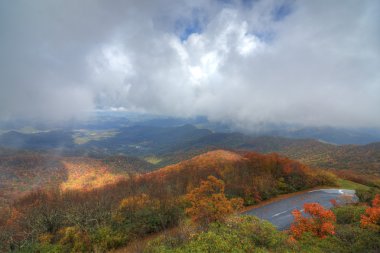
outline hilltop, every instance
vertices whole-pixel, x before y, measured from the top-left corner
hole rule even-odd
[[[296,191],[322,184],[329,184],[334,180],[326,174],[316,170],[311,170],[309,167],[298,162],[276,154],[268,154],[266,155],[253,152],[237,152],[222,150],[216,150],[210,151],[187,160],[141,175],[137,177],[139,183],[153,189],[167,190],[172,194],[178,195],[183,194],[190,190],[204,180],[210,175],[212,175],[223,180],[226,184],[226,192],[232,196],[241,196],[245,200],[246,204],[252,204],[279,194],[283,193]]]

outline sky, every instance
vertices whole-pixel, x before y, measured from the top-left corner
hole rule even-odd
[[[248,128],[261,122],[358,127],[380,127],[380,0],[322,0],[318,1],[264,0],[260,1],[238,0],[159,0],[155,1],[141,0],[35,0],[0,0],[0,120],[20,118],[63,121],[73,119],[83,119],[90,112],[97,110],[125,110],[172,116],[190,117],[202,115],[213,121],[230,122]]]

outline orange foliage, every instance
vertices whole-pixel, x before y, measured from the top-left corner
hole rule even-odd
[[[366,214],[361,216],[361,223],[362,227],[370,228],[380,232],[380,194],[377,194],[372,202],[372,207],[368,207],[366,210]]]
[[[334,222],[337,220],[334,214],[331,210],[327,210],[323,208],[324,207],[317,203],[305,203],[304,208],[305,212],[312,216],[308,218],[302,215],[301,211],[296,209],[292,213],[294,217],[294,222],[291,226],[290,231],[294,239],[299,239],[304,232],[309,232],[321,238],[325,238],[326,236],[335,234],[335,229]]]
[[[16,222],[18,221],[18,220],[21,216],[22,215],[17,209],[13,208],[12,207],[10,214],[10,215],[7,221],[6,222],[7,225],[12,225]]]
[[[159,195],[159,191],[165,191],[170,195],[176,196],[188,193],[203,180],[207,179],[209,175],[219,178],[225,182],[225,192],[229,195],[242,197],[246,205],[250,205],[272,197],[280,193],[286,193],[295,191],[327,183],[321,179],[319,171],[312,171],[307,167],[298,162],[289,159],[275,154],[264,155],[252,152],[240,153],[234,153],[230,151],[217,150],[206,153],[185,161],[148,173],[142,174],[137,177],[136,183],[152,191],[154,196]]]
[[[287,175],[291,174],[293,172],[293,168],[289,165],[291,164],[286,164],[283,169],[284,173]]]
[[[224,220],[225,217],[241,207],[243,202],[241,198],[229,200],[225,197],[224,192],[224,182],[212,176],[209,176],[207,181],[202,181],[200,187],[196,188],[186,195],[187,200],[191,203],[191,207],[186,209],[186,213],[190,215],[194,221],[199,223],[205,225],[211,222]]]
[[[90,191],[94,189],[98,189],[108,185],[116,183],[123,179],[128,179],[130,175],[142,171],[149,170],[149,165],[138,158],[120,156],[108,157],[105,159],[98,159],[86,157],[66,157],[28,152],[27,154],[20,153],[5,155],[0,154],[0,175],[1,179],[0,202],[0,208],[10,205],[13,201],[21,197],[26,196],[31,192],[42,189],[47,191],[54,190],[58,188],[64,191],[71,191],[75,190],[82,191]]]
[[[280,193],[290,192],[322,184],[318,173],[299,163],[275,154],[263,155],[255,153],[236,153],[220,150],[207,153],[182,162],[153,172],[137,175],[123,173],[125,161],[118,159],[104,161],[90,158],[72,158],[68,157],[57,159],[57,171],[64,171],[64,177],[56,180],[61,189],[45,189],[31,193],[20,199],[14,204],[15,212],[7,214],[0,218],[0,232],[5,231],[12,235],[12,240],[19,244],[31,239],[35,240],[43,232],[55,234],[64,227],[84,227],[91,226],[105,217],[135,224],[134,233],[141,235],[157,231],[164,228],[176,225],[183,211],[182,201],[184,194],[191,205],[186,211],[196,221],[203,225],[213,221],[223,220],[229,214],[240,208],[242,204],[242,198],[228,200],[225,195],[242,197],[247,205],[267,199]],[[159,220],[151,219],[153,223],[148,226],[138,222],[141,217],[147,217],[159,211],[172,218]],[[68,239],[62,243],[70,243],[79,232],[71,228],[57,238],[64,236]],[[14,160],[6,161],[2,166],[0,158],[0,171],[11,171]],[[331,230],[327,225],[323,225],[323,231]],[[43,162],[38,162],[36,167],[42,167]],[[94,220],[94,214],[99,214],[98,218]],[[79,217],[75,221],[72,217]],[[8,240],[5,245],[10,245]],[[125,166],[126,171],[130,170]]]
[[[65,191],[70,190],[90,190],[102,187],[106,185],[116,183],[122,179],[127,178],[123,175],[118,175],[111,172],[108,167],[104,166],[103,162],[92,159],[83,159],[85,158],[77,159],[72,158],[69,160],[63,161],[64,166],[67,171],[68,179],[60,185],[61,190]]]

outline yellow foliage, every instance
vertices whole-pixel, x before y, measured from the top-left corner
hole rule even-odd
[[[191,203],[191,207],[186,209],[186,213],[192,217],[193,221],[197,222],[203,225],[206,225],[211,222],[224,220],[227,215],[232,213],[236,210],[242,207],[243,200],[239,198],[230,200],[227,199],[224,193],[224,182],[218,179],[213,176],[209,176],[207,181],[202,181],[200,187],[194,189],[186,196],[187,200]]]
[[[147,194],[140,194],[140,195],[129,197],[122,200],[119,206],[119,210],[128,209],[132,209],[134,210],[143,208],[145,206],[149,205],[150,207],[159,205],[158,200],[154,200],[150,198]]]
[[[44,233],[46,234],[43,234],[38,237],[38,241],[42,244],[48,244],[52,242],[53,236],[53,235],[49,233]]]
[[[60,187],[63,191],[72,190],[90,190],[103,187],[110,184],[115,183],[127,177],[111,173],[108,168],[103,165],[102,163],[90,160],[85,160],[83,161],[67,161],[63,162],[68,174],[68,178],[67,181],[63,182]]]
[[[59,243],[62,245],[68,246],[71,249],[70,252],[89,252],[91,247],[90,239],[86,233],[77,227],[75,226],[70,226],[72,227],[67,227],[63,228],[58,232],[61,236]]]
[[[158,209],[160,204],[158,199],[154,199],[150,198],[151,197],[146,194],[142,194],[134,196],[123,199],[120,203],[117,211],[113,218],[117,221],[119,222],[123,221],[124,218],[127,212],[127,214],[131,214],[136,212],[137,211],[147,207],[155,209],[156,208]]]

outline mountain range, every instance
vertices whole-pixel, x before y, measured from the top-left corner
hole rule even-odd
[[[350,169],[380,175],[380,141],[363,145],[354,144],[338,145],[311,138],[305,139],[274,136],[254,136],[236,132],[215,132],[211,130],[198,128],[193,125],[172,126],[164,127],[144,124],[146,125],[136,125],[120,128],[107,135],[99,132],[89,132],[80,138],[87,139],[79,144],[76,140],[77,131],[57,130],[26,134],[14,131],[7,132],[0,135],[0,147],[6,148],[38,151],[67,156],[86,156],[98,158],[102,158],[115,155],[134,156],[150,162],[157,168],[184,160],[209,150],[226,149],[254,151],[262,153],[271,153],[275,152],[300,161],[312,167],[343,169]]]

